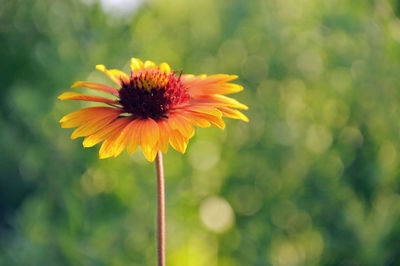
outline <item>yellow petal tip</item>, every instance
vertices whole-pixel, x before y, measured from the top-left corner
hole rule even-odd
[[[144,63],[139,59],[134,57],[131,58],[131,63],[134,64],[140,65]]]
[[[241,104],[240,107],[244,110],[248,110],[248,106],[247,106],[243,104]]]
[[[74,82],[71,86],[71,88],[79,87],[81,83],[80,81],[78,81]]]
[[[160,64],[159,67],[160,71],[164,72],[168,74],[171,72],[171,69],[169,65],[167,64],[169,63],[164,62]]]
[[[105,71],[106,68],[105,67],[103,64],[98,64],[97,66],[96,64],[96,69],[101,71]]]
[[[60,95],[58,97],[59,100],[64,100],[68,97],[67,96],[71,94],[70,92],[65,92]]]
[[[153,61],[147,60],[144,62],[144,68],[151,68],[155,67],[155,63]]]

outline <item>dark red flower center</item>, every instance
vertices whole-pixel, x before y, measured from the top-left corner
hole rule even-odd
[[[179,76],[175,76],[175,71],[169,74],[155,70],[148,70],[138,74],[131,73],[129,83],[123,84],[119,92],[120,94],[120,102],[125,112],[130,113],[141,118],[147,118],[149,117],[156,120],[168,116],[169,111],[176,106],[188,102],[190,98],[186,88],[181,81],[182,72]]]

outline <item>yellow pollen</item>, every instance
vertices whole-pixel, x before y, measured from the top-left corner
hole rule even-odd
[[[168,78],[161,75],[157,75],[155,76],[156,77],[146,76],[141,79],[141,83],[144,89],[145,89],[148,91],[152,90],[153,89],[157,89],[157,90],[167,85],[168,81]]]
[[[166,86],[166,85],[168,81],[169,80],[165,77],[161,77],[161,81],[160,79],[159,84],[162,86],[160,87]]]
[[[135,79],[136,88],[145,90],[149,92],[154,89],[158,90],[168,85],[169,80],[167,76],[166,76],[162,73],[150,74],[152,73],[147,73],[141,76],[140,76]]]
[[[140,80],[137,80],[137,85],[141,90],[142,88],[142,84]]]
[[[151,89],[151,87],[148,82],[146,82],[143,84],[145,89],[148,91],[152,90]]]

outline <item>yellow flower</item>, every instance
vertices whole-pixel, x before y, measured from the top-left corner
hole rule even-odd
[[[194,134],[194,126],[205,128],[212,125],[222,129],[226,126],[221,117],[226,117],[248,121],[247,117],[235,109],[247,109],[247,106],[233,99],[223,95],[241,91],[244,87],[228,82],[237,78],[237,76],[221,74],[208,76],[203,74],[199,76],[176,74],[167,63],[162,63],[157,67],[153,61],[143,61],[132,57],[130,75],[116,69],[108,69],[103,65],[96,65],[97,69],[103,72],[118,85],[118,89],[106,85],[89,82],[75,82],[72,87],[84,87],[108,93],[115,99],[80,94],[73,92],[66,92],[59,96],[59,100],[80,100],[104,103],[109,106],[91,107],[79,110],[64,116],[60,121],[63,128],[79,127],[72,133],[71,138],[84,137],[83,147],[91,147],[103,141],[99,154],[100,158],[116,157],[126,148],[129,154],[134,153],[140,145],[145,157],[150,161],[154,160],[158,150],[166,154],[169,144],[177,151],[184,153],[189,140]]]

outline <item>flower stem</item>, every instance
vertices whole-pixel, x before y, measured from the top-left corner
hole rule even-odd
[[[157,239],[158,261],[158,266],[165,266],[165,198],[164,179],[163,160],[161,151],[158,152],[156,159],[157,184]]]

